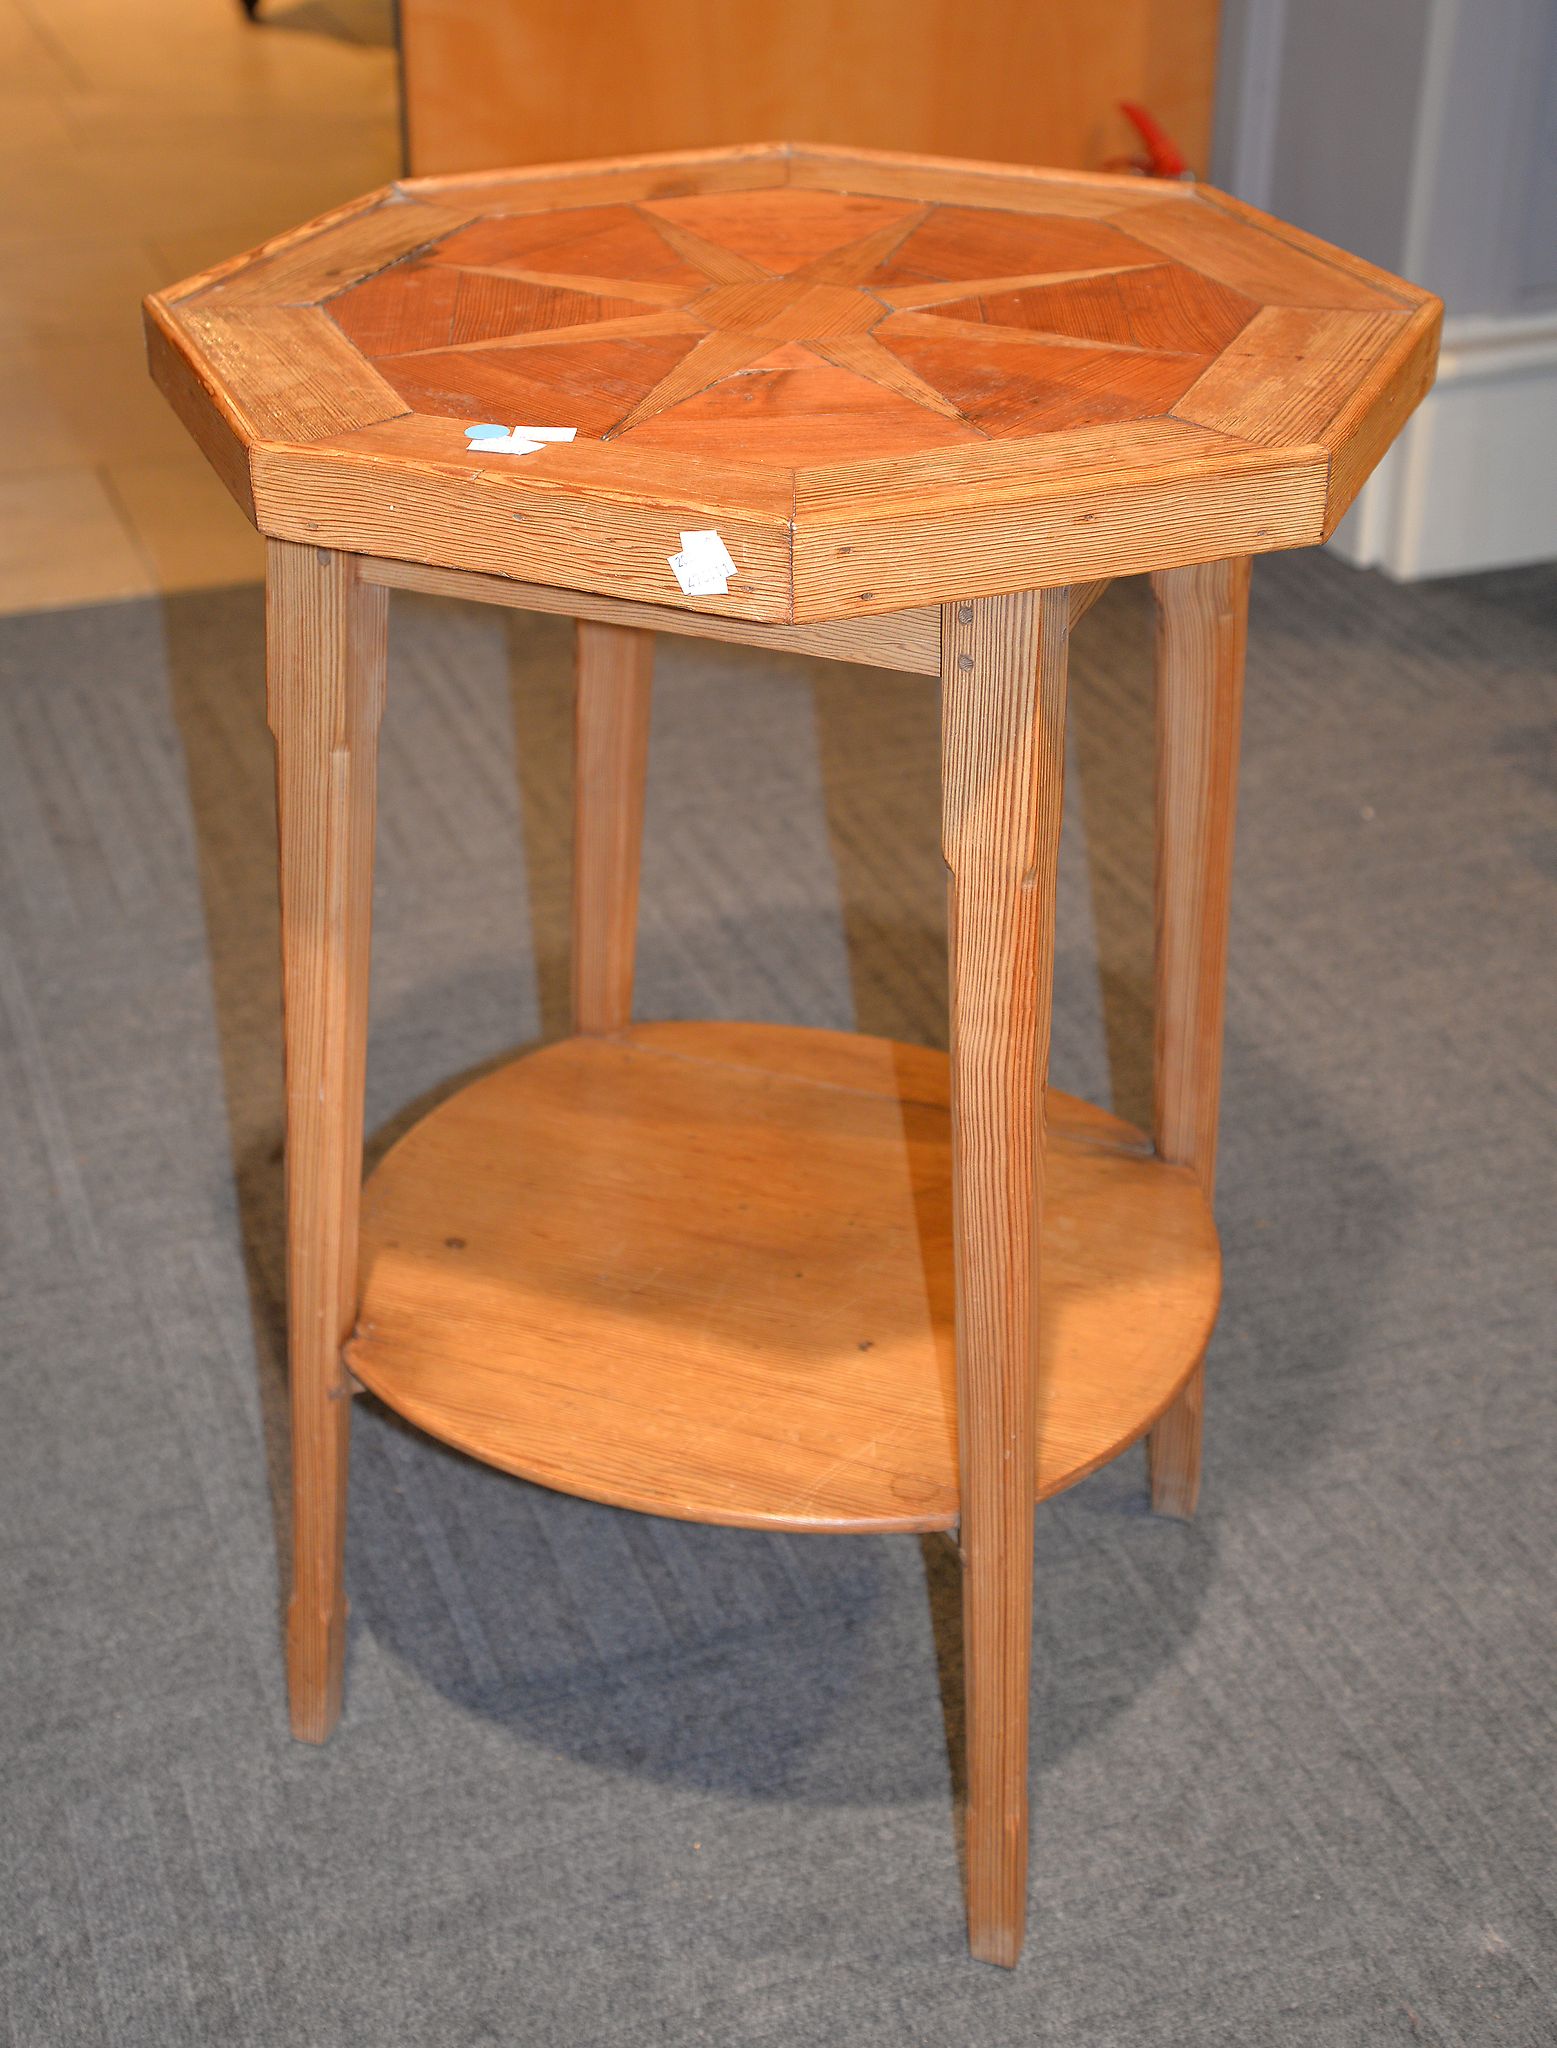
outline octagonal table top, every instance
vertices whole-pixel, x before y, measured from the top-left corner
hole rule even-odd
[[[753,619],[815,621],[1303,544],[1327,536],[1433,376],[1440,310],[1433,296],[1209,189],[1137,179],[778,145],[403,181],[147,300],[152,371],[207,455],[262,531],[283,538]],[[669,564],[683,529],[716,528],[738,566],[727,595],[684,599]],[[524,455],[473,451],[464,430],[476,422],[576,428],[576,439]]]

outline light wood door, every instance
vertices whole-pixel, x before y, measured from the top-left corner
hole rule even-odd
[[[581,11],[530,0],[400,0],[410,166],[422,173],[794,136],[811,140],[1090,169],[1131,151],[1134,137],[1116,108],[1122,98],[1146,104],[1203,176],[1209,152],[1219,0],[975,0],[795,0],[780,10],[713,6],[706,0],[601,0]]]

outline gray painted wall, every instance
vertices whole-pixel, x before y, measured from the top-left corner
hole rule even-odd
[[[1557,305],[1557,0],[1224,0],[1213,177],[1246,199],[1442,293],[1452,315],[1530,313]]]
[[[1422,0],[1297,0],[1286,8],[1269,206],[1272,211],[1389,269],[1400,267],[1409,225],[1415,137],[1427,50],[1429,8]]]

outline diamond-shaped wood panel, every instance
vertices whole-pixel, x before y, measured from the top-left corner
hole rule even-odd
[[[681,602],[667,563],[682,526],[718,524],[739,565],[728,596],[699,606],[767,619],[839,616],[1306,542],[1328,531],[1431,378],[1439,310],[1430,296],[1211,192],[1133,180],[778,147],[527,172],[410,181],[148,302],[153,364],[163,386],[261,527],[273,534],[664,602]],[[472,455],[463,428],[487,420],[577,428],[578,439],[523,458]]]

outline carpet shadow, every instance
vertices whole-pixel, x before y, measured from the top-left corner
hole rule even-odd
[[[210,964],[210,987],[223,1082],[278,1564],[277,1611],[282,1616],[290,1570],[290,1438],[287,1403],[282,1054],[274,753],[264,711],[263,591],[256,587],[163,597],[161,601],[171,713],[183,750]]]
[[[847,1806],[941,1799],[962,1773],[959,1584],[947,1546],[904,1539],[789,1536],[677,1524],[552,1495],[437,1446],[367,1399],[355,1407],[349,1564],[354,1630],[465,1711],[606,1771],[639,1772],[739,1796]],[[246,591],[166,603],[170,690],[188,767],[281,1565],[284,1586],[289,1540],[273,762],[262,710],[258,596]],[[860,1029],[945,1044],[944,875],[939,856],[934,684],[827,665],[815,674],[817,750],[838,899],[816,915],[840,920]],[[1213,1457],[1208,1504],[1191,1530],[1148,1519],[1137,1452],[1038,1513],[1039,1769],[1133,1701],[1185,1650],[1216,1567],[1219,1484]],[[1290,1075],[1235,1036],[1228,1046],[1229,1117],[1250,1116],[1248,1150],[1297,1121],[1325,1172],[1284,1186],[1276,1225],[1299,1241],[1347,1233],[1347,1287],[1322,1263],[1280,1304],[1244,1303],[1232,1255],[1227,1309],[1211,1355],[1213,1447],[1218,1384],[1257,1374],[1276,1323],[1284,1359],[1323,1352],[1299,1421],[1244,1447],[1235,1485],[1256,1489],[1332,1425],[1341,1365],[1399,1227],[1397,1194]],[[1149,916],[1142,953],[1139,801],[1124,795],[1129,765],[1110,736],[1090,756],[1113,763],[1098,796],[1078,734],[1092,917],[1103,962],[1104,1026],[1117,1106],[1139,1118],[1141,1021],[1149,1015]],[[566,676],[519,704],[523,845],[535,956],[523,996],[545,1036],[555,1031],[565,986]],[[452,1042],[448,1019],[515,1000],[482,962],[407,973],[375,1033],[429,1049]],[[508,1054],[499,1051],[416,1093],[373,1131],[370,1161],[432,1103]],[[1120,1551],[1145,1542],[1174,1563],[1173,1597],[1145,1614]],[[718,923],[696,902],[653,924],[694,956],[717,950]],[[770,941],[760,916],[743,924],[745,950],[760,957]],[[870,1738],[907,1716],[917,1732],[904,1744]],[[512,622],[515,660],[529,660],[526,622]],[[675,655],[666,652],[659,687],[677,688]],[[557,636],[543,621],[536,644],[556,654]],[[733,980],[724,1015],[744,1010]],[[1073,716],[1086,722],[1084,674]]]

